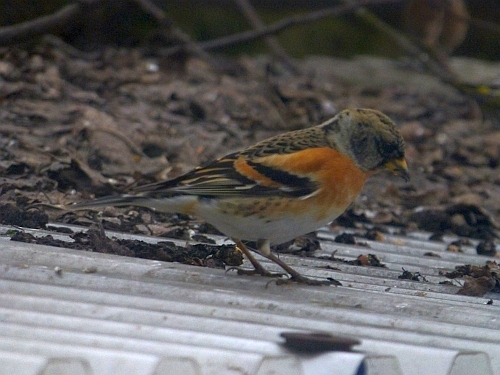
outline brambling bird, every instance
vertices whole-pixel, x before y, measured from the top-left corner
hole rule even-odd
[[[386,168],[408,180],[409,176],[405,155],[405,144],[399,130],[391,119],[379,111],[370,109],[346,109],[327,121],[317,126],[285,133],[260,142],[242,151],[230,154],[173,179],[140,187],[131,194],[105,197],[70,207],[80,209],[107,206],[140,206],[163,212],[176,212],[196,216],[203,219],[231,238],[252,263],[254,270],[239,270],[239,273],[269,276],[284,275],[268,272],[256,259],[241,240],[256,241],[258,249],[253,250],[277,264],[289,274],[290,280],[313,285],[326,283],[305,277],[282,261],[271,252],[270,245],[282,243],[326,225],[343,213],[359,194],[368,178],[380,170]]]

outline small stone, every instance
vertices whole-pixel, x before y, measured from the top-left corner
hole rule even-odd
[[[14,65],[8,62],[4,61],[0,61],[0,75],[6,77],[10,76],[15,69]]]
[[[453,203],[458,204],[460,204],[482,206],[484,200],[480,195],[473,193],[466,193],[452,198]]]
[[[467,225],[467,224],[466,220],[462,214],[455,214],[451,217],[451,221],[452,225],[459,227],[462,226]]]
[[[85,267],[81,270],[85,273],[96,273],[97,271],[97,267],[93,266],[89,266],[91,267]]]
[[[403,124],[400,129],[402,135],[405,140],[410,141],[414,141],[424,139],[429,137],[432,135],[432,131],[424,127],[420,122],[416,121],[411,121],[413,122],[408,122]]]
[[[484,241],[480,241],[476,248],[477,254],[480,255],[492,256],[496,256],[497,252],[495,243],[491,240],[482,240]]]
[[[449,244],[447,247],[446,251],[458,253],[458,252],[462,252],[462,248],[461,250],[460,246],[453,244]]]
[[[357,243],[356,242],[354,235],[347,233],[343,233],[335,237],[334,242],[338,243],[349,244],[353,245]]]

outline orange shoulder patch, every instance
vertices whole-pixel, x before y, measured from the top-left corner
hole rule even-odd
[[[234,167],[236,171],[247,178],[252,180],[261,185],[268,187],[273,187],[278,188],[284,186],[268,177],[263,175],[255,170],[252,166],[249,165],[244,157],[240,156],[234,163]]]
[[[319,185],[318,193],[312,196],[305,201],[297,202],[298,205],[316,206],[314,214],[317,221],[322,221],[332,217],[336,217],[344,211],[356,198],[362,189],[365,182],[373,173],[365,172],[358,167],[351,158],[335,150],[326,147],[307,149],[290,154],[272,155],[256,159],[256,161],[265,165],[288,172],[297,176],[306,177],[315,182]]]

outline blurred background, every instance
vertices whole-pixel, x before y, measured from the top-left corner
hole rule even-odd
[[[90,3],[85,15],[69,27],[59,30],[59,36],[81,50],[93,50],[105,45],[130,46],[165,46],[170,44],[169,36],[159,30],[157,20],[140,8],[140,1],[126,0],[86,1]],[[394,28],[422,34],[417,28],[425,28],[425,23],[432,23],[430,13],[423,8],[439,8],[443,3],[464,5],[472,21],[458,44],[454,48],[453,55],[467,56],[496,61],[500,59],[500,37],[498,29],[500,22],[500,1],[496,0],[424,0],[418,1],[409,0],[390,4],[370,6],[371,11]],[[397,57],[402,53],[392,40],[357,15],[352,14],[340,17],[330,17],[310,24],[289,28],[278,34],[279,42],[292,57],[302,57],[306,55],[324,55],[347,57],[359,54],[373,54],[390,57]],[[171,20],[195,41],[207,40],[247,30],[251,27],[235,0],[152,0],[151,2],[164,11]],[[0,26],[12,25],[55,12],[71,2],[63,0],[2,0],[0,4]],[[270,0],[255,0],[251,2],[264,22],[270,24],[288,16],[301,14],[342,3],[338,1],[317,0],[313,1],[299,0],[280,1]],[[264,41],[260,40],[225,48],[221,51],[231,54],[258,54],[267,52]],[[494,24],[489,28],[488,23]]]

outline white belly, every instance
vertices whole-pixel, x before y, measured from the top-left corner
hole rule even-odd
[[[237,202],[228,213],[227,210],[224,214],[219,201],[210,199],[200,199],[195,196],[182,196],[160,200],[146,200],[142,202],[135,202],[136,205],[150,207],[162,212],[179,212],[196,216],[208,222],[227,236],[249,241],[268,240],[275,245],[288,241],[317,229],[329,223],[343,213],[345,207],[330,210],[326,215],[322,215],[323,219],[319,220],[315,212],[296,214],[283,213],[279,211],[268,210],[265,215],[249,214],[253,208],[251,203],[242,206],[240,212]]]
[[[270,240],[271,244],[280,244],[315,230],[331,222],[344,211],[332,212],[324,221],[318,221],[311,215],[283,215],[279,217],[275,217],[271,220],[266,220],[254,215],[245,217],[223,214],[214,209],[213,205],[202,205],[198,206],[198,216],[206,221],[228,236],[244,240],[255,241],[262,239]]]

